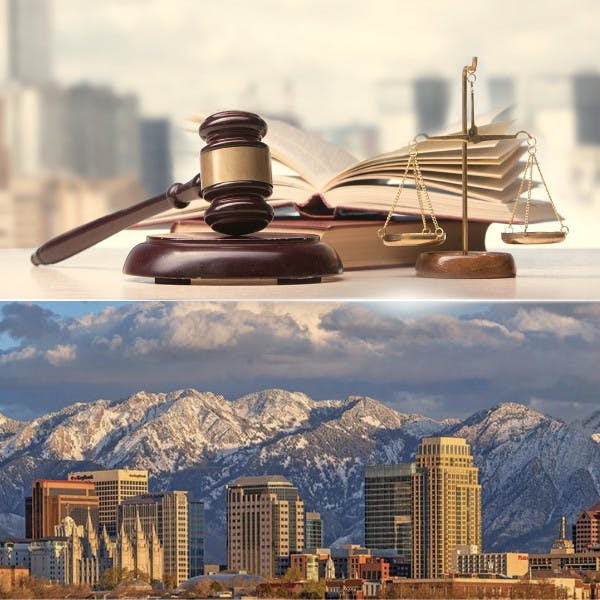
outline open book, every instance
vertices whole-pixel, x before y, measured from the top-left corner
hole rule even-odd
[[[277,120],[268,120],[269,129],[264,141],[269,145],[274,164],[274,190],[269,202],[276,207],[293,203],[304,216],[334,216],[341,211],[387,213],[391,207],[398,184],[404,173],[409,156],[409,146],[359,162],[350,154],[318,136]],[[524,165],[521,160],[526,150],[522,139],[469,143],[468,152],[468,174],[469,220],[488,222],[509,222]],[[462,215],[462,185],[461,142],[451,141],[425,140],[417,144],[418,159],[436,216],[443,219],[460,219]],[[143,223],[147,225],[201,217],[208,204],[200,199],[185,208],[168,211]],[[396,210],[400,215],[419,215],[416,191],[409,174]],[[532,201],[529,219],[532,223],[554,219],[553,212],[548,202]],[[479,127],[480,134],[502,134],[508,132],[511,121],[488,123]],[[288,170],[288,174],[282,173],[282,167]]]

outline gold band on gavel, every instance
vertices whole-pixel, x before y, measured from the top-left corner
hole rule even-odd
[[[210,151],[202,152],[200,160],[202,188],[226,182],[245,181],[257,181],[272,184],[272,178],[270,153],[268,147],[237,146],[237,147],[218,148]]]

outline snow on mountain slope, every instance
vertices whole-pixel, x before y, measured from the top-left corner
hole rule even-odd
[[[462,421],[451,419],[437,421],[424,416],[402,414],[372,398],[353,396],[343,400],[316,401],[303,393],[269,389],[231,400],[215,394],[186,389],[165,393],[139,392],[121,401],[99,400],[85,404],[77,403],[24,424],[0,416],[0,514],[0,533],[13,535],[23,512],[23,496],[36,477],[64,477],[69,470],[119,467],[146,468],[150,471],[152,488],[188,489],[207,503],[207,558],[216,560],[223,557],[225,486],[240,475],[283,474],[298,486],[308,508],[322,512],[327,542],[349,535],[357,542],[362,541],[364,468],[366,464],[411,461],[422,436],[453,435],[466,437],[472,447],[483,490],[484,545],[489,549],[545,550],[554,536],[561,513],[571,518],[600,498],[600,445],[592,439],[597,419],[588,419],[585,423],[567,424],[516,403],[506,403],[477,413]]]

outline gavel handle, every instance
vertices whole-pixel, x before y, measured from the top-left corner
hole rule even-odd
[[[184,184],[175,183],[164,193],[127,208],[102,217],[73,229],[51,239],[38,248],[31,256],[31,262],[35,265],[57,263],[86,249],[118,232],[143,220],[171,208],[184,208],[193,200],[200,197],[201,181],[199,174]]]

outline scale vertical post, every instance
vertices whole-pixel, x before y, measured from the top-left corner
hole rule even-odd
[[[464,137],[461,145],[462,155],[461,153],[462,163],[462,250],[464,255],[468,254],[468,203],[467,199],[468,195],[467,147],[468,141],[467,112],[467,80],[470,68],[476,65],[478,58],[474,57],[471,67],[465,66],[462,73],[462,133]]]
[[[516,267],[512,256],[508,253],[494,252],[469,252],[468,245],[468,145],[469,141],[476,143],[481,140],[475,124],[473,92],[471,96],[471,127],[468,126],[467,85],[477,68],[477,57],[473,57],[471,64],[464,67],[462,73],[462,131],[460,136],[461,146],[462,180],[462,251],[442,251],[421,253],[418,257],[416,263],[416,274],[421,277],[463,279],[509,278],[516,276]],[[501,139],[505,136],[500,136],[493,139]],[[439,139],[445,139],[441,135]],[[485,139],[491,139],[490,135]]]

